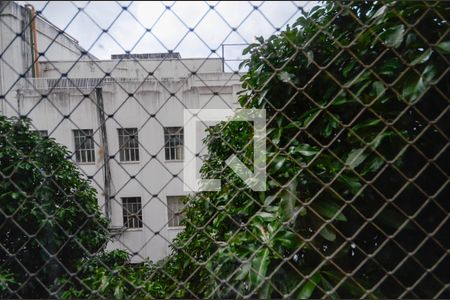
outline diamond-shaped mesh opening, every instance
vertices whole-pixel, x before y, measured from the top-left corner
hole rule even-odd
[[[448,3],[435,1],[243,2],[74,2],[2,1],[0,7],[0,296],[4,298],[417,298],[450,298],[449,217],[449,74],[450,36]]]

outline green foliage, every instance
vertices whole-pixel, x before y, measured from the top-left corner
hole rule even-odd
[[[129,256],[126,252],[119,250],[115,250],[111,252],[98,253],[95,257],[81,260],[77,267],[76,278],[70,278],[66,276],[58,281],[58,286],[62,287],[64,291],[60,294],[63,299],[76,298],[107,298],[111,299],[152,298],[162,298],[166,297],[165,290],[162,283],[158,281],[155,277],[158,272],[154,265],[148,262],[133,265],[129,263]]]
[[[11,291],[11,286],[15,284],[14,276],[11,272],[0,269],[0,297],[2,298],[6,298],[9,294]]]
[[[326,295],[331,298],[378,297],[397,298],[423,275],[424,267],[438,264],[435,273],[446,283],[449,279],[449,262],[444,260],[439,265],[435,256],[416,253],[421,265],[406,256],[423,242],[425,230],[432,230],[446,218],[438,206],[430,204],[430,198],[446,180],[442,174],[433,179],[443,183],[439,185],[427,176],[422,176],[412,185],[408,180],[417,177],[426,166],[426,160],[437,154],[449,138],[427,128],[428,120],[436,118],[446,106],[444,95],[449,95],[447,70],[449,34],[446,20],[450,19],[449,6],[443,3],[434,3],[432,12],[423,2],[388,2],[359,1],[348,3],[328,2],[315,8],[284,31],[265,40],[261,36],[243,52],[251,55],[243,64],[249,70],[242,78],[243,91],[239,100],[244,108],[266,108],[268,124],[268,191],[252,193],[224,162],[239,149],[238,157],[251,168],[252,162],[252,130],[249,124],[236,122],[218,124],[206,139],[210,156],[201,170],[203,178],[220,178],[223,184],[220,192],[204,192],[186,200],[186,230],[177,237],[174,247],[176,254],[169,259],[175,268],[173,275],[194,293],[202,297],[234,297],[241,296],[265,298],[289,296],[295,298],[318,298]],[[410,297],[434,297],[441,290],[431,275],[406,295]],[[422,211],[420,221],[414,222],[409,218],[425,205],[429,209]],[[435,237],[438,243],[449,245],[442,234]],[[448,132],[448,124],[439,122],[443,132]],[[445,205],[442,196],[432,200]],[[393,271],[393,276],[385,276],[387,271]],[[424,173],[433,172],[430,166]]]
[[[0,252],[1,267],[13,275],[14,282],[3,276],[2,284],[7,281],[12,293],[27,298],[46,298],[55,291],[49,290],[59,276],[75,271],[75,265],[78,260],[102,249],[108,240],[108,222],[101,214],[97,202],[95,189],[91,187],[88,180],[84,179],[77,168],[68,158],[70,154],[66,148],[47,138],[43,138],[37,133],[30,131],[29,121],[25,120],[10,119],[0,116],[0,238],[2,245]]]

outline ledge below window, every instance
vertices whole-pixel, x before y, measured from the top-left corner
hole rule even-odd
[[[164,163],[182,163],[185,161],[183,160],[164,160]]]
[[[183,230],[187,227],[185,226],[171,226],[173,227],[168,227],[168,230]]]
[[[91,165],[96,165],[96,162],[75,162],[76,165],[84,166]]]
[[[142,162],[140,161],[122,161],[118,160],[120,161],[116,161],[117,163],[122,164],[139,164]]]
[[[139,232],[143,231],[143,228],[127,228],[123,231],[126,232]]]

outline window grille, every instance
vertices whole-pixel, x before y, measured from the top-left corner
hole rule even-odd
[[[164,127],[165,150],[165,160],[183,160],[184,155],[183,151],[184,143],[184,133],[182,127]]]
[[[83,163],[90,163],[95,162],[94,140],[93,139],[93,130],[89,129],[85,129],[81,130],[73,130],[75,145],[75,158],[76,162]]]
[[[168,226],[171,227],[175,227],[182,226],[181,223],[184,217],[183,214],[184,205],[181,199],[181,196],[169,196],[167,197],[168,219]]]
[[[127,198],[122,198],[123,218],[123,223],[125,227],[130,228],[142,228],[142,209],[141,198],[139,197],[125,197]]]
[[[119,140],[120,156],[120,161],[124,162],[131,161],[139,161],[139,151],[138,132],[137,128],[119,128],[118,131]]]

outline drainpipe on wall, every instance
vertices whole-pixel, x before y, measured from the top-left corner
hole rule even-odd
[[[106,128],[106,124],[104,107],[103,98],[102,87],[96,89],[96,106],[99,123],[100,134],[101,144],[103,147],[103,151],[104,183],[104,191],[105,211],[105,215],[107,219],[111,221],[111,207],[110,203],[111,191],[111,178],[110,161],[110,157],[108,145],[108,140]]]
[[[36,12],[34,6],[30,4],[28,4],[24,6],[29,10],[29,14],[30,24],[29,23],[30,31],[30,45],[31,49],[32,65],[32,76],[37,78],[38,76],[39,78],[39,55],[37,45],[36,21]]]
[[[21,110],[21,102],[23,102],[24,94],[22,90],[20,89],[18,89],[17,92],[17,107],[18,117],[22,117]]]
[[[5,106],[4,101],[5,103],[3,92],[3,85],[4,87],[3,80],[4,76],[3,71],[3,64],[1,58],[0,61],[0,96],[1,94],[0,101],[0,115],[5,115]],[[0,1],[0,19],[3,15],[3,12],[7,5],[9,5],[9,1]],[[3,51],[2,38],[3,40],[2,34],[2,30],[0,30],[0,51],[4,52]]]

